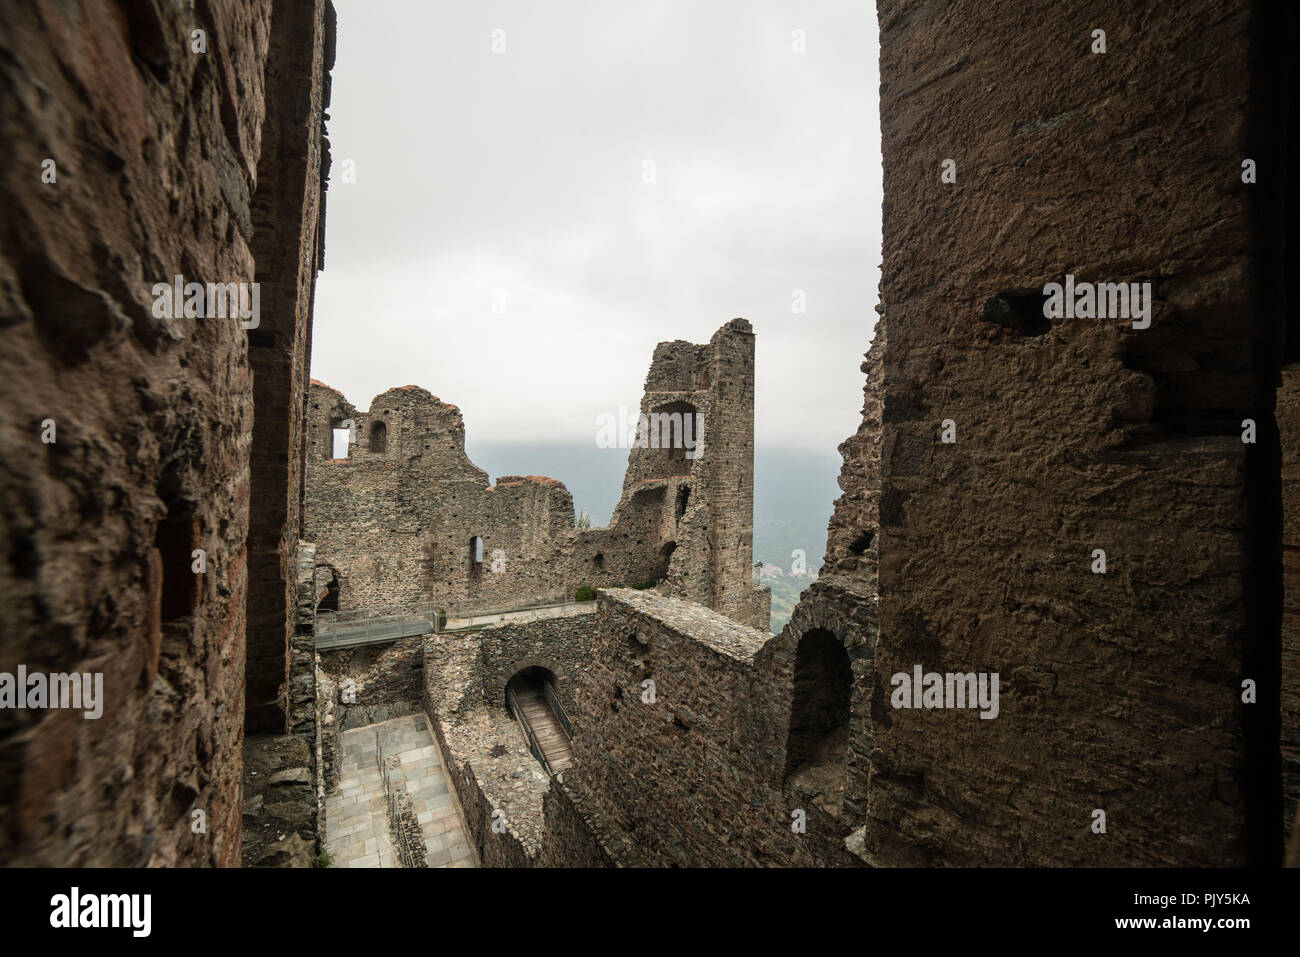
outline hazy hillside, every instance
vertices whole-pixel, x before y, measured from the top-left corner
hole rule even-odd
[[[782,569],[782,576],[766,575],[760,580],[773,588],[772,625],[774,632],[785,624],[800,592],[814,580],[808,577],[789,577],[794,550],[803,550],[808,571],[815,572],[820,566],[825,546],[826,530],[833,502],[839,493],[836,481],[840,466],[839,456],[778,447],[759,448],[756,452],[755,501],[755,560]],[[586,509],[594,525],[607,524],[618,499],[627,462],[627,450],[603,449],[585,443],[481,443],[469,441],[466,449],[473,462],[488,472],[493,480],[502,475],[522,474],[545,475],[562,481],[573,495],[576,509]]]

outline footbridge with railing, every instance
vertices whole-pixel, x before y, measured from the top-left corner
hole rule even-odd
[[[547,597],[489,606],[467,602],[455,602],[443,605],[428,603],[381,611],[317,612],[314,646],[319,650],[331,650],[391,642],[402,638],[433,633],[469,632],[491,625],[513,622],[524,622],[568,615],[595,612],[595,601],[576,602],[560,596]]]

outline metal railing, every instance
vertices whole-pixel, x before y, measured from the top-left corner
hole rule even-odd
[[[452,629],[458,631],[479,627],[492,622],[474,624],[474,619],[522,613],[577,604],[565,591],[559,591],[504,604],[490,605],[468,600],[445,603],[428,602],[402,606],[390,606],[380,609],[337,612],[317,612],[315,639],[318,646],[324,648],[340,648],[394,640],[399,638],[447,630],[448,621],[471,622]]]
[[[515,600],[509,600],[494,605],[485,603],[482,599],[466,599],[449,602],[442,605],[448,619],[458,619],[508,613],[565,604],[575,601],[564,588]]]
[[[543,693],[546,701],[559,721],[566,734],[571,740],[573,736],[572,722],[549,681],[543,681]]]
[[[507,686],[507,702],[512,714],[518,721],[527,738],[531,751],[548,775],[552,774],[551,769],[517,701],[512,689]]]
[[[437,608],[432,603],[400,609],[386,609],[381,612],[368,612],[318,613],[316,619],[315,642],[318,647],[329,648],[355,646],[438,631],[441,624]]]

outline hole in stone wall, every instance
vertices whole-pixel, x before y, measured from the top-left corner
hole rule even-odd
[[[349,429],[334,428],[332,431],[332,457],[336,459],[348,458],[349,454]]]
[[[683,486],[678,489],[676,508],[676,516],[679,521],[685,514],[688,506],[690,495],[690,488],[687,486]]]
[[[198,522],[188,517],[173,517],[169,515],[156,527],[155,546],[160,555],[162,571],[161,596],[161,621],[167,622],[179,619],[193,612],[197,606],[201,592],[202,575],[193,570],[193,551],[199,548],[200,527]]]
[[[471,536],[469,543],[470,574],[472,578],[478,578],[481,574],[483,563],[483,542],[480,536]]]
[[[851,554],[862,556],[871,545],[874,535],[873,530],[867,530],[862,532],[857,536],[849,547]]]
[[[1025,293],[1003,292],[986,300],[981,318],[985,321],[1011,329],[1022,337],[1037,337],[1049,331],[1051,327],[1050,320],[1042,313],[1046,298],[1040,291]]]
[[[804,786],[825,794],[838,788],[843,790],[843,769],[847,756],[852,676],[848,654],[838,639],[826,629],[812,629],[801,638],[796,649],[791,715],[787,744],[786,776]]]
[[[670,564],[671,558],[676,549],[677,545],[676,541],[669,541],[659,549],[657,560],[651,579],[657,583],[666,578]]]
[[[321,565],[316,568],[315,580],[317,592],[317,600],[316,611],[321,612],[339,612],[341,587],[336,571],[328,565]]]
[[[376,453],[385,453],[387,444],[387,428],[385,423],[381,421],[373,424],[371,428],[370,439],[370,451]]]
[[[649,449],[656,451],[658,465],[654,472],[659,475],[679,475],[689,473],[693,460],[686,455],[698,447],[700,440],[700,418],[695,407],[689,403],[679,401],[666,404],[650,411],[647,419],[648,433],[646,440]]]
[[[605,558],[603,554],[598,552],[593,558],[593,562],[597,570],[603,570],[605,566]]]

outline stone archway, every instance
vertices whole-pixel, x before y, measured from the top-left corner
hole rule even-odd
[[[800,638],[795,650],[790,720],[787,734],[785,776],[787,782],[831,796],[832,791],[843,792],[846,782],[853,679],[849,656],[840,640],[825,628],[812,628]]]

